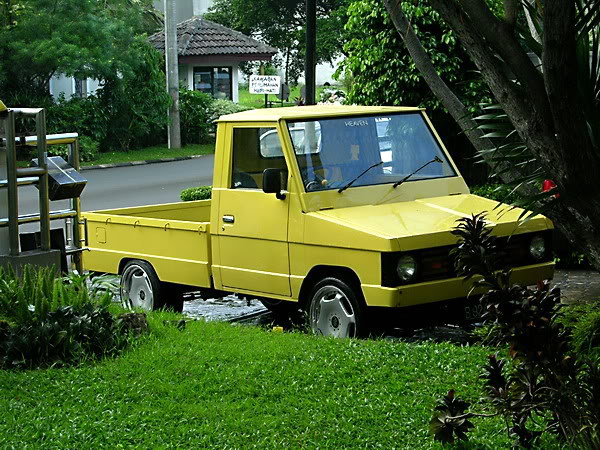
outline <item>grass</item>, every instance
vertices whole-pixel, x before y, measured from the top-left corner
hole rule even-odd
[[[104,164],[111,164],[149,160],[156,160],[166,158],[186,157],[190,156],[210,154],[214,152],[214,142],[207,144],[191,144],[179,149],[168,149],[167,144],[127,151],[99,153],[97,158],[90,161],[81,162],[81,166],[88,166]],[[29,167],[29,159],[21,161],[17,161],[17,167]]]
[[[209,154],[214,152],[214,144],[200,144],[188,145],[179,149],[168,149],[167,145],[154,146],[141,149],[124,152],[114,152],[100,153],[98,157],[91,161],[84,162],[80,165],[85,166],[103,164],[110,164],[137,161],[150,160],[154,160],[166,158],[185,157],[189,156]]]
[[[251,94],[247,86],[244,87],[240,86],[238,91],[239,99],[239,104],[252,108],[265,108],[265,100],[264,95],[255,94]],[[289,102],[285,106],[293,105],[295,98],[300,97],[300,85],[290,87],[290,91]],[[316,94],[317,102],[320,97],[320,94],[323,89],[323,86],[317,86]],[[269,95],[267,100],[277,102],[279,101],[276,95]],[[278,106],[280,105],[274,102],[274,106]]]
[[[174,316],[167,313],[151,313],[149,317],[152,333],[119,358],[80,368],[0,373],[0,407],[4,411],[0,425],[0,448],[60,448],[131,447],[238,448],[247,447],[270,448],[302,447],[341,448],[353,447],[440,448],[428,435],[428,423],[435,400],[452,387],[463,398],[476,399],[481,395],[476,376],[487,352],[486,348],[429,343],[412,344],[380,340],[335,340],[294,333],[275,333],[252,327],[215,323],[191,322],[183,332],[162,322]],[[507,448],[511,444],[499,419],[478,421],[470,440],[477,448]]]

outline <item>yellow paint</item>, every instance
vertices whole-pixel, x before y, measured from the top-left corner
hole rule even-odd
[[[457,175],[453,177],[406,182],[394,190],[392,184],[352,187],[341,194],[334,190],[305,192],[285,121],[408,111],[425,113],[417,108],[339,106],[256,109],[221,117],[217,132],[212,200],[116,209],[81,214],[87,221],[88,252],[84,252],[84,265],[91,270],[116,273],[125,258],[143,259],[152,264],[161,280],[171,282],[298,302],[305,278],[311,271],[342,267],[354,272],[359,281],[366,303],[372,306],[399,307],[463,297],[469,292],[470,285],[459,278],[432,281],[397,287],[382,287],[381,254],[453,245],[458,241],[451,231],[459,219],[487,210],[487,222],[497,237],[552,229],[551,221],[540,215],[519,226],[518,219],[522,211],[470,194],[467,185],[441,142],[442,149]],[[235,129],[246,127],[273,128],[279,134],[285,163],[288,169],[287,192],[283,201],[258,189],[231,189],[232,137]],[[514,269],[512,278],[519,283],[530,284],[553,276],[553,263],[543,263]],[[252,175],[256,182],[261,182],[260,172],[271,164],[265,159]],[[224,217],[234,217],[233,223],[224,221]]]
[[[2,101],[0,99],[0,113],[1,113],[7,110],[8,109]]]

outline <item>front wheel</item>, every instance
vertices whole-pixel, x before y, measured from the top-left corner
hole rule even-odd
[[[366,334],[367,326],[364,309],[356,293],[342,280],[332,277],[328,277],[316,284],[311,293],[308,305],[308,317],[310,328],[314,334],[335,337],[358,337]]]

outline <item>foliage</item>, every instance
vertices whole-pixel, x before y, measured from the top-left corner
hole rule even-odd
[[[253,109],[247,106],[235,103],[229,100],[223,99],[214,99],[209,108],[209,123],[212,123],[217,120],[223,115],[231,114],[248,110]]]
[[[147,42],[137,42],[131,45],[129,51],[137,56],[136,63],[131,65],[131,71],[105,78],[104,84],[98,93],[100,110],[94,119],[94,123],[99,123],[106,126],[104,136],[98,140],[104,151],[113,149],[124,150],[158,144],[163,141],[167,122],[167,116],[166,111],[171,100],[165,89],[166,83],[163,68],[163,56]],[[99,121],[97,116],[104,117],[105,121]]]
[[[59,97],[56,102],[44,101],[39,105],[34,98],[29,98],[24,106],[47,107],[47,129],[49,133],[77,132],[82,137],[82,160],[93,159],[93,140],[97,143],[99,151],[124,150],[158,144],[164,140],[167,119],[166,110],[170,101],[165,89],[165,79],[162,67],[162,56],[146,42],[133,43],[131,50],[140,58],[128,72],[106,79],[95,95],[90,95],[84,98],[72,97],[67,99],[63,96]],[[31,133],[33,123],[29,123]]]
[[[483,197],[507,204],[513,204],[519,200],[520,196],[513,188],[504,184],[498,184],[490,183],[492,184],[480,185],[471,187],[470,190],[471,194],[477,195]]]
[[[589,355],[590,358],[600,358],[600,299],[589,302],[573,304],[563,307],[563,313],[559,320],[571,331],[573,348],[576,354],[583,355]]]
[[[147,30],[143,15],[145,9],[150,5],[150,0],[113,0],[102,2],[91,0],[3,0],[0,5],[0,96],[10,104],[15,104],[13,97],[28,92],[39,98],[48,95],[50,78],[55,74],[61,73],[71,76],[103,80],[113,78],[120,74],[128,76],[139,59],[136,43],[146,40],[142,34]]]
[[[420,75],[382,3],[376,0],[360,0],[352,3],[348,9],[348,21],[345,27],[349,38],[344,46],[347,56],[338,72],[351,73],[353,80],[352,87],[348,94],[348,100],[352,103],[372,105],[400,105],[425,107],[431,110],[441,110],[440,102],[433,95]],[[489,97],[489,93],[453,33],[426,0],[401,1],[403,11],[411,22],[418,37],[430,56],[439,74],[472,109],[477,108],[478,104]]]
[[[126,336],[121,332],[119,323],[108,311],[114,288],[105,277],[98,277],[88,285],[88,277],[74,273],[62,278],[55,278],[56,274],[53,269],[24,266],[22,277],[17,276],[12,269],[0,268],[0,314],[5,320],[0,328],[0,368],[24,368],[76,364],[86,359],[97,358],[113,353],[123,348],[127,342]]]
[[[486,397],[497,415],[504,417],[510,432],[521,446],[530,447],[536,444],[545,432],[555,434],[572,445],[577,444],[596,449],[600,443],[600,368],[597,360],[590,360],[572,352],[572,340],[568,331],[558,319],[561,315],[559,291],[543,289],[534,290],[510,283],[510,270],[502,270],[495,255],[496,243],[482,214],[469,218],[460,219],[453,233],[460,238],[458,247],[453,251],[456,271],[467,279],[474,279],[472,286],[486,290],[480,301],[486,306],[485,320],[493,323],[497,341],[508,346],[512,367],[495,355],[491,355],[481,377],[485,382]],[[436,439],[442,440],[455,434],[460,438],[466,438],[466,428],[459,422],[455,413],[446,404],[434,413],[444,426],[433,429]],[[460,419],[468,419],[479,415],[465,411],[458,412]],[[440,413],[446,414],[440,419]]]
[[[119,358],[106,360],[99,364],[64,370],[25,372],[0,372],[0,407],[4,412],[0,427],[0,447],[37,447],[43,438],[43,446],[61,448],[78,447],[84,435],[86,447],[120,447],[246,448],[249,443],[259,448],[319,447],[324,448],[440,448],[428,440],[425,428],[436,393],[448,383],[461,386],[461,394],[477,397],[478,384],[465,382],[477,377],[477,367],[485,361],[488,350],[477,346],[465,347],[433,342],[407,343],[394,340],[330,340],[299,333],[274,333],[255,327],[189,320],[183,332],[171,324],[182,316],[159,311],[148,313],[151,334],[140,338],[134,347]],[[510,448],[510,439],[502,431],[502,421],[498,418],[484,422],[470,433],[472,441],[488,448]],[[554,442],[544,441],[552,449]]]
[[[320,103],[325,104],[345,104],[347,95],[343,90],[334,88],[324,88],[320,94]]]
[[[0,315],[6,319],[17,324],[22,324],[41,320],[50,312],[64,306],[70,306],[79,307],[90,303],[101,306],[107,306],[111,300],[111,293],[101,283],[106,279],[100,278],[87,289],[87,277],[73,272],[66,277],[56,278],[56,272],[51,268],[37,268],[33,266],[25,265],[21,276],[17,276],[12,267],[7,268],[0,266]]]
[[[211,198],[212,190],[212,186],[201,186],[199,187],[195,187],[187,188],[181,191],[180,197],[182,201],[186,201],[205,200]]]
[[[204,17],[210,20],[224,25],[248,35],[255,36],[281,51],[282,56],[276,56],[274,61],[277,66],[284,68],[286,82],[295,84],[302,71],[305,51],[305,35],[306,13],[304,0],[279,1],[275,0],[261,0],[249,2],[245,0],[215,0],[211,9]],[[332,61],[342,52],[343,29],[346,19],[345,12],[350,0],[317,0],[317,62]]]
[[[183,145],[194,143],[195,144],[205,143],[208,138],[210,123],[210,106],[213,100],[210,95],[197,91],[184,89],[180,89],[179,95],[180,103],[181,141]]]

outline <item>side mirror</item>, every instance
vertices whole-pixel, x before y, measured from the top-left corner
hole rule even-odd
[[[283,172],[281,169],[272,168],[268,168],[263,171],[263,191],[266,193],[276,193],[276,198],[282,200],[286,198],[285,194],[281,192],[282,188],[281,176]]]

